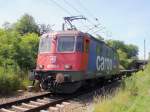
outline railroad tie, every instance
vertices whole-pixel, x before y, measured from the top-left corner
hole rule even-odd
[[[13,109],[17,111],[25,111],[29,110],[29,109],[17,106],[12,106]]]
[[[33,105],[34,105],[38,106],[43,105],[45,104],[43,103],[32,101],[29,102]]]
[[[71,103],[67,102],[66,102],[61,103],[65,106],[64,107],[65,112],[71,112]]]
[[[42,99],[45,100],[49,102],[54,101],[56,101],[54,99],[50,99],[45,97],[45,98]]]
[[[38,102],[43,103],[49,103],[49,101],[42,99],[37,99]]]
[[[65,106],[61,104],[57,104],[56,106],[59,110],[59,112],[65,112]]]
[[[49,107],[49,112],[59,112],[59,109],[55,107]]]
[[[1,110],[0,108],[0,112],[16,112],[14,111],[8,110],[4,108],[2,108]]]
[[[22,103],[22,106],[29,108],[36,108],[38,106],[29,104],[23,103]]]
[[[46,110],[40,110],[40,112],[49,112]]]

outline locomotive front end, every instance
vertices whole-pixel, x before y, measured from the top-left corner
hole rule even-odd
[[[67,31],[65,32],[61,32],[45,34],[40,38],[39,49],[39,51],[37,61],[36,71],[35,78],[39,80],[42,88],[44,89],[48,89],[54,92],[61,93],[70,93],[74,91],[81,86],[81,82],[78,81],[84,76],[82,75],[81,75],[85,68],[86,67],[82,64],[86,64],[85,63],[83,59],[85,57],[83,51],[84,46],[83,44],[83,40],[84,40],[83,36],[79,35],[79,32],[75,31],[76,32],[71,31]]]

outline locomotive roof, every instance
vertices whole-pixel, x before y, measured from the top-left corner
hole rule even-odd
[[[56,31],[44,34],[42,35],[47,35],[52,36],[56,35],[60,36],[58,35],[64,36],[62,35],[67,36],[65,35],[70,36],[74,35],[77,36],[81,36],[86,35],[90,38],[94,39],[94,40],[104,44],[116,52],[116,50],[115,49],[111,47],[103,41],[96,38],[88,33],[84,33],[80,31],[76,30],[67,30],[63,31]]]
[[[59,31],[47,33],[44,35],[51,35],[49,36],[60,35],[74,35],[81,36],[86,34],[82,32],[77,30],[67,30],[65,31]]]
[[[116,52],[116,48],[115,50],[114,48],[110,46],[106,43],[103,41],[98,39],[93,36],[87,33],[87,35],[89,35],[89,37],[99,42],[104,44],[110,48],[114,51]]]

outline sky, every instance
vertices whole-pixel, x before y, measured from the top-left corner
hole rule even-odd
[[[57,30],[61,30],[61,26],[63,22],[63,17],[69,16],[73,16],[82,15],[88,19],[86,20],[79,20],[74,22],[74,23],[80,30],[85,32],[87,31],[95,25],[100,25],[96,28],[94,28],[88,32],[93,35],[99,34],[107,40],[108,39],[112,39],[124,41],[127,44],[133,44],[138,46],[139,48],[139,58],[143,60],[144,54],[144,38],[146,41],[146,57],[148,57],[148,52],[150,52],[150,13],[149,14],[150,8],[150,0],[0,0],[0,24],[1,28],[2,26],[5,22],[15,23],[23,14],[27,13],[33,16],[35,20],[38,24],[48,24],[53,25],[52,29]],[[97,18],[97,22],[96,20],[95,18]]]

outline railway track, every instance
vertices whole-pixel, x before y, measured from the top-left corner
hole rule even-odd
[[[24,99],[21,99],[19,100],[6,103],[0,105],[0,112],[40,112],[42,110],[48,109],[50,107],[58,105],[62,103],[64,104],[62,105],[68,105],[66,101],[77,97],[88,93],[91,92],[91,89],[90,89],[83,91],[79,91],[73,94],[69,95],[59,95],[51,93],[47,93],[42,95],[32,97]]]
[[[41,110],[50,107],[48,106],[53,106],[57,104],[59,104],[64,101],[67,101],[65,100],[72,98],[68,96],[67,98],[66,96],[64,97],[56,96],[51,93],[47,93],[42,95],[41,95],[28,98],[24,99],[21,99],[16,101],[5,103],[0,105],[0,112],[37,112]]]
[[[0,105],[0,112],[40,112],[42,110],[46,110],[50,107],[53,106],[55,106],[62,103],[63,102],[65,102],[69,100],[86,94],[96,91],[98,89],[100,89],[105,86],[106,88],[106,86],[110,86],[111,84],[112,83],[108,83],[102,86],[96,87],[92,89],[84,89],[83,91],[79,91],[73,94],[69,95],[56,95],[51,93],[47,93],[42,95],[32,97],[25,99],[23,99],[7,103],[3,104]],[[45,111],[47,112],[49,111]]]

